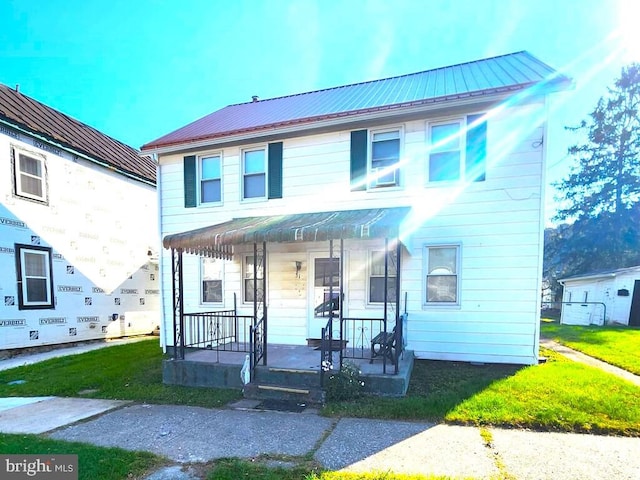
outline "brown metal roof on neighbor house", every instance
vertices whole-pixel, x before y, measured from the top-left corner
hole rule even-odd
[[[321,241],[343,239],[394,238],[400,234],[400,224],[409,212],[411,207],[396,207],[394,208],[383,208],[296,214],[240,218],[194,230],[165,236],[163,243],[164,247],[181,250],[188,253],[224,258],[231,258],[232,246],[265,242],[286,242]]]
[[[479,97],[502,92],[516,91],[536,86],[543,91],[564,89],[571,85],[571,81],[525,51],[516,53],[395,77],[270,99],[227,106],[217,111],[141,147],[143,151],[251,132],[299,124],[308,124],[319,121],[385,110],[395,110],[454,99],[475,96]]]
[[[0,84],[0,121],[40,136],[46,141],[54,142],[64,148],[68,148],[86,156],[95,161],[105,164],[129,175],[154,184],[156,183],[156,166],[154,161],[146,156],[141,156],[140,152],[112,138],[85,124],[66,115],[5,85]]]

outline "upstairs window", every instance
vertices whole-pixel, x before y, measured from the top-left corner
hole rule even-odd
[[[16,195],[22,197],[45,203],[47,202],[47,194],[45,157],[36,153],[28,152],[13,148],[14,160],[14,186]]]
[[[202,297],[201,299],[203,304],[208,304],[212,303],[219,304],[223,304],[223,261],[219,259],[215,259],[203,257],[201,259],[201,283],[202,287],[201,292]]]
[[[274,142],[263,148],[248,149],[241,152],[241,199],[279,199],[283,197],[283,142]],[[223,153],[199,155],[193,155],[183,156],[183,163],[184,208],[195,208],[200,205],[209,206],[222,203],[223,184]]]
[[[19,309],[49,309],[54,308],[53,293],[52,264],[52,249],[43,247],[17,244],[15,245],[18,285],[18,291]]]
[[[201,203],[218,203],[222,201],[222,193],[221,172],[222,168],[221,155],[212,155],[200,157],[200,199]]]
[[[449,123],[430,125],[430,138],[429,169],[428,174],[430,182],[447,181],[455,181],[461,179],[461,169],[462,155],[461,151],[462,143],[460,135],[462,128],[461,122],[453,122]]]
[[[380,130],[357,130],[351,132],[350,153],[350,182],[352,191],[366,190],[400,185],[399,164],[401,154],[402,134],[402,128]]]
[[[266,198],[266,153],[265,149],[256,149],[254,150],[245,150],[242,154],[242,175],[243,179],[242,190],[243,199]]]
[[[396,130],[371,132],[371,153],[370,176],[371,180],[370,184],[372,188],[391,186],[395,186],[399,184],[398,165],[400,158],[400,130]]]
[[[431,123],[428,128],[428,138],[430,147],[428,158],[427,174],[429,182],[476,181],[484,181],[486,170],[486,148],[487,126],[484,116],[479,114],[443,122]]]
[[[459,246],[455,245],[445,245],[441,246],[426,246],[424,252],[426,279],[425,283],[426,287],[425,302],[426,305],[457,305],[459,298]]]

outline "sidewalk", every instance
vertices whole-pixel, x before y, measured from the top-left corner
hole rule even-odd
[[[224,457],[254,458],[263,455],[291,457],[284,465],[309,454],[325,468],[332,470],[344,469],[352,472],[391,471],[400,473],[445,475],[453,478],[470,477],[477,479],[510,478],[522,480],[599,480],[605,478],[636,480],[640,477],[640,438],[613,437],[487,428],[492,438],[490,445],[485,443],[480,428],[428,423],[346,418],[336,420],[313,413],[292,413],[269,411],[218,409],[185,406],[132,404],[102,400],[46,398],[0,410],[0,430],[18,432],[16,425],[28,418],[27,426],[38,424],[38,418],[60,417],[51,413],[57,410],[67,412],[56,426],[50,422],[41,428],[48,437],[61,440],[85,442],[100,446],[149,451],[166,457],[177,464],[150,475],[147,480],[173,479],[198,479],[194,474],[180,472],[179,465],[207,462]],[[80,422],[70,414],[74,412],[85,417]],[[14,429],[8,430],[12,418]]]
[[[323,417],[309,409],[300,414],[242,408],[243,401],[222,409],[167,405],[151,405],[95,399],[39,397],[0,399],[0,432],[34,433],[65,441],[78,441],[106,447],[113,446],[131,450],[144,450],[168,457],[174,464],[148,476],[146,480],[194,480],[199,478],[193,470],[182,471],[188,464],[208,462],[223,457],[255,458],[261,455],[282,456],[288,460],[270,460],[281,465],[292,464],[299,458],[311,455],[323,468],[356,472],[391,471],[400,473],[445,475],[453,478],[539,480],[585,480],[611,478],[626,480],[640,480],[640,438],[636,438],[470,427],[430,423],[347,418],[337,419]],[[550,348],[567,348],[544,341]]]
[[[624,379],[636,385],[640,386],[640,376],[634,374],[630,372],[592,357],[563,345],[558,343],[553,340],[542,337],[540,339],[540,345],[561,354],[574,361],[586,364],[600,369]]]

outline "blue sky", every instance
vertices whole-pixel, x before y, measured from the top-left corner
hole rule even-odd
[[[414,72],[524,50],[575,79],[576,88],[555,98],[547,137],[549,181],[563,177],[571,161],[565,150],[581,138],[564,131],[564,126],[576,124],[590,112],[626,63],[639,60],[640,40],[632,20],[640,17],[640,8],[631,0],[422,0],[414,1],[312,0],[82,0],[0,1],[0,82],[10,86],[20,85],[20,91],[137,148],[148,142],[228,104],[249,101],[252,95],[267,98]],[[547,211],[553,211],[553,194],[547,195]]]

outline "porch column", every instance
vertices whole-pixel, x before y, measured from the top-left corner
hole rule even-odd
[[[388,264],[389,256],[388,243],[388,239],[386,236],[384,242],[385,247],[384,262],[384,293],[383,300],[384,298],[383,317],[383,328],[385,339],[387,334],[388,329],[387,325],[388,317],[387,311],[388,307]],[[386,373],[386,352],[383,356],[383,373],[387,374]]]
[[[263,322],[264,326],[263,345],[263,365],[266,366],[267,364],[267,350],[268,342],[267,338],[268,324],[267,293],[267,259],[266,242],[263,242],[262,246],[263,268],[263,276],[262,283],[263,299],[262,297],[263,305]]]
[[[182,249],[171,248],[172,262],[172,273],[173,313],[174,358],[179,359],[184,359],[185,348],[184,329],[183,285]]]

